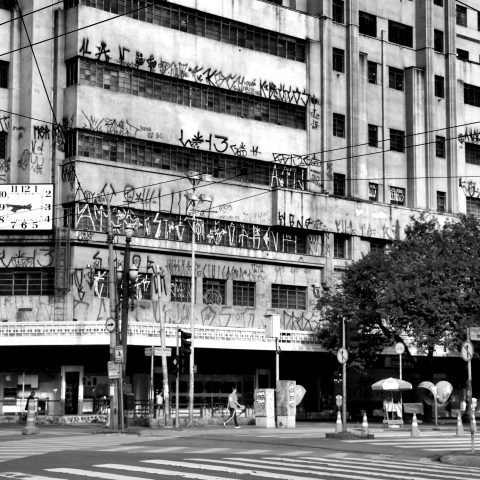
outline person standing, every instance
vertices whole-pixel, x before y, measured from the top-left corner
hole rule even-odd
[[[156,418],[160,418],[163,405],[163,393],[159,390],[157,390],[156,394],[156,398],[155,402],[156,404]]]
[[[243,405],[239,404],[238,401],[236,386],[232,388],[232,392],[229,396],[228,399],[228,403],[227,405],[230,412],[230,414],[229,418],[225,421],[224,422],[224,427],[225,429],[229,421],[233,419],[235,424],[235,428],[240,428],[238,424],[236,412],[236,408],[238,408],[242,409]]]

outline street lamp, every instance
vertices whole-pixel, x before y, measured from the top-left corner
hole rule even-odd
[[[127,224],[124,229],[125,239],[125,249],[123,267],[119,266],[116,273],[117,279],[117,284],[121,293],[121,334],[120,338],[123,354],[122,358],[121,379],[119,387],[119,398],[120,428],[124,429],[124,402],[123,400],[124,384],[126,376],[127,349],[128,327],[128,314],[130,295],[130,284],[136,280],[138,273],[138,267],[135,265],[131,265],[130,258],[130,245],[134,230],[133,225]]]
[[[196,228],[196,221],[197,207],[205,202],[211,202],[212,198],[208,194],[202,193],[197,196],[196,189],[201,182],[212,182],[212,176],[208,174],[201,174],[191,171],[186,175],[192,186],[192,192],[189,192],[186,196],[188,204],[188,209],[191,209],[192,221],[191,259],[191,309],[190,322],[191,344],[191,350],[189,366],[189,426],[193,426],[194,387],[194,351],[195,346],[194,323],[195,289],[195,254],[196,244],[195,240]]]

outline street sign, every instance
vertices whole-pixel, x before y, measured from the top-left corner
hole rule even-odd
[[[471,327],[469,328],[470,336],[470,340],[476,341],[480,341],[480,327]]]
[[[347,362],[348,358],[348,352],[345,347],[340,347],[337,352],[337,359],[339,363],[343,365],[344,364]]]
[[[116,346],[115,347],[114,352],[115,362],[118,363],[123,363],[123,347],[118,345]]]
[[[107,365],[108,371],[108,378],[111,379],[116,379],[120,378],[120,364],[115,362],[109,361]]]
[[[110,317],[111,318],[107,318],[105,325],[107,331],[111,333],[115,331],[116,324],[115,319]]]
[[[474,353],[473,344],[469,341],[467,341],[462,344],[461,351],[462,356],[465,361],[470,361],[472,358]]]
[[[403,343],[401,342],[397,342],[395,346],[395,350],[397,354],[402,355],[405,351],[405,347]]]
[[[164,355],[167,356],[171,356],[171,348],[154,347],[154,356],[160,356]],[[145,350],[145,356],[151,356],[152,354],[152,347],[146,347]]]

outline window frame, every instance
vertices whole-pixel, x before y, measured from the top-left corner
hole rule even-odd
[[[435,154],[437,158],[446,158],[446,138],[442,136],[437,135],[435,138]]]
[[[221,279],[209,278],[203,277],[202,286],[202,303],[207,305],[209,304],[226,306],[226,280]],[[212,297],[208,297],[209,294]]]
[[[435,75],[434,78],[434,95],[439,98],[444,98],[445,96],[445,79],[443,76]]]
[[[434,29],[434,40],[433,44],[435,52],[443,54],[444,52],[444,32],[440,30],[436,29]]]
[[[437,209],[436,207],[437,212],[446,212],[446,192],[440,191],[436,191],[436,197]]]
[[[468,23],[467,16],[467,7],[460,5],[456,4],[456,25],[460,26],[467,27]]]
[[[333,238],[333,254],[334,258],[339,259],[348,259],[348,236],[341,234],[334,233]]]
[[[345,71],[345,52],[343,49],[335,48],[337,47],[332,47],[332,70],[340,73],[344,73]]]
[[[33,268],[29,269],[13,268],[0,269],[0,296],[50,296],[54,294],[55,272],[53,268],[45,268],[41,269]]]
[[[332,0],[332,21],[340,24],[344,24],[345,22],[345,7],[344,0]]]
[[[340,138],[345,138],[346,134],[346,119],[344,114],[337,113],[333,113],[332,126],[332,130],[333,136]]]
[[[233,280],[233,306],[240,306],[255,307],[256,289],[256,283],[248,281]]]
[[[406,205],[406,189],[402,187],[391,186],[389,187],[390,191],[390,204],[395,205]],[[404,198],[400,198],[401,195]]]
[[[299,310],[307,310],[307,287],[297,285],[271,284],[272,302],[272,308]]]
[[[367,61],[367,75],[368,83],[377,85],[378,73],[378,63],[376,62],[371,61]]]
[[[345,197],[346,195],[346,175],[344,174],[338,173],[334,173],[333,176],[333,195]]]
[[[394,89],[398,91],[404,91],[405,81],[404,76],[404,71],[405,70],[390,66],[388,68],[389,84],[389,88]]]
[[[478,144],[470,142],[466,142],[464,143],[465,147],[465,163],[467,163],[471,165],[480,165],[480,144]]]
[[[170,280],[170,302],[187,303],[191,303],[191,276],[175,275],[171,275]],[[178,286],[180,286],[180,293],[178,293]]]
[[[390,146],[389,150],[401,153],[405,153],[405,132],[395,129],[389,129],[389,134]]]
[[[388,41],[390,42],[404,47],[413,48],[413,27],[392,20],[388,20]]]
[[[378,126],[373,124],[368,124],[368,146],[376,148],[378,148],[379,143],[378,138]]]
[[[364,11],[358,11],[359,19],[359,33],[368,36],[375,38],[377,37],[377,16]]]

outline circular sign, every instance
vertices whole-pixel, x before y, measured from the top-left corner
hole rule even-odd
[[[402,355],[405,351],[405,345],[401,342],[397,342],[395,346],[395,350],[397,354]]]
[[[105,327],[107,330],[107,331],[111,333],[115,331],[116,324],[115,319],[114,319],[110,317],[106,320]]]
[[[337,359],[340,364],[344,364],[347,362],[348,358],[348,352],[344,347],[340,347],[337,352]]]
[[[462,344],[461,351],[462,356],[465,361],[468,361],[472,359],[474,352],[473,346],[472,342],[468,341],[467,341]]]

